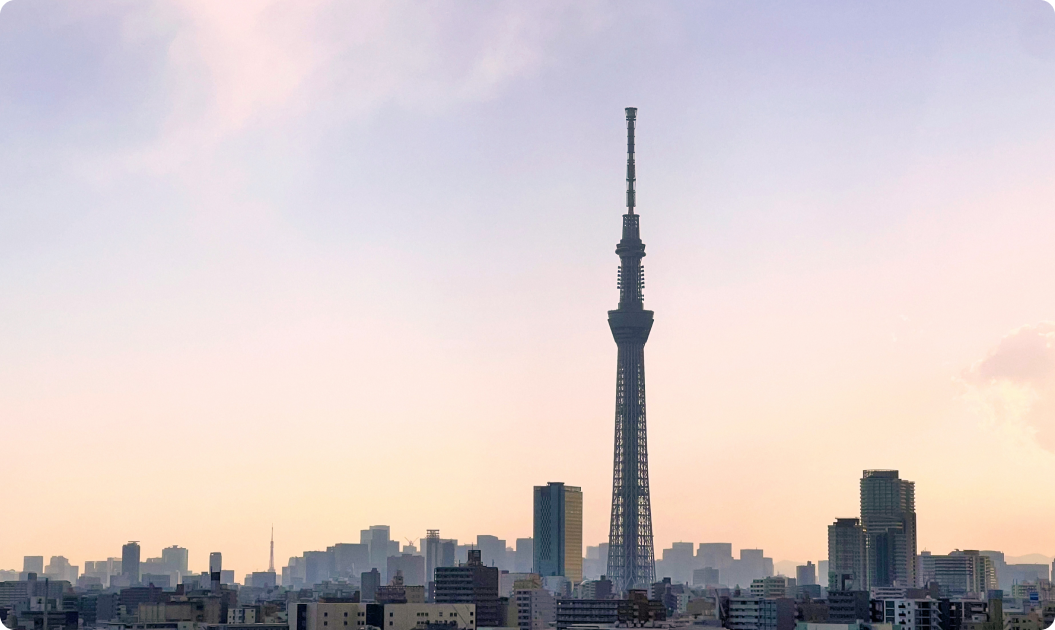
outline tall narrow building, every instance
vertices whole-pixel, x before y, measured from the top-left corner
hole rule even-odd
[[[620,298],[618,308],[609,312],[609,324],[618,349],[616,395],[613,489],[608,562],[608,577],[619,592],[640,588],[650,588],[655,579],[655,569],[648,472],[645,393],[644,350],[653,322],[653,312],[643,309],[644,272],[641,261],[645,254],[645,247],[640,238],[639,215],[635,214],[636,198],[635,184],[634,139],[637,108],[626,108],[628,139],[626,212],[622,221],[622,237],[615,250],[620,260],[618,279]]]
[[[866,577],[866,549],[864,533],[859,518],[837,518],[834,524],[828,526],[828,574],[820,577],[830,591],[855,591],[867,590]]]
[[[534,486],[533,551],[533,572],[543,576],[563,576],[573,583],[581,582],[583,578],[582,563],[582,518],[583,498],[581,488],[550,481],[546,486]]]
[[[867,578],[866,588],[888,586],[915,587],[917,583],[916,572],[916,554],[917,550],[916,519],[914,504],[914,482],[900,479],[897,470],[865,470],[860,483],[861,497],[861,523],[865,534]]]
[[[137,541],[132,541],[122,546],[122,575],[128,578],[129,584],[134,586],[139,584],[140,578],[140,547]]]

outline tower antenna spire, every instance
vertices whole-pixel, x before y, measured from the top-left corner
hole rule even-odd
[[[635,129],[637,108],[631,107],[625,108],[627,127],[627,143],[628,147],[627,170],[626,181],[627,185],[626,198],[626,205],[628,210],[628,214],[633,215],[636,204],[636,170],[634,152],[635,154]]]
[[[271,530],[270,553],[269,563],[269,567],[268,571],[271,573],[275,573],[274,558],[274,547],[273,524]]]

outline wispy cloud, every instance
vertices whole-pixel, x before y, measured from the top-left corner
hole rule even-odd
[[[964,372],[962,378],[966,388],[966,400],[988,425],[1003,431],[1015,439],[1034,441],[1046,450],[1055,453],[1055,322],[1043,322],[1016,329],[1004,337],[987,355]]]

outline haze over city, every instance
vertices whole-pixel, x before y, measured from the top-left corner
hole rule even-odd
[[[239,575],[266,569],[272,525],[278,561],[339,542],[359,543],[360,530],[385,522],[395,541],[420,540],[431,527],[465,543],[484,533],[512,540],[533,535],[533,488],[557,480],[582,489],[582,544],[609,541],[616,351],[606,314],[618,304],[615,248],[625,207],[626,107],[637,107],[637,209],[648,250],[645,307],[656,313],[647,345],[651,511],[656,553],[678,541],[728,541],[793,565],[827,558],[829,524],[859,514],[862,470],[893,469],[914,482],[919,550],[998,549],[1024,563],[1052,563],[1054,505],[1047,487],[1055,469],[1055,246],[1055,178],[1055,10],[1043,0],[877,3],[796,2],[526,3],[159,2],[12,0],[0,8],[0,396],[4,515],[0,522],[0,569],[21,569],[24,555],[106,559],[138,539],[145,559],[176,543],[191,550],[190,567],[204,571],[216,549]]]

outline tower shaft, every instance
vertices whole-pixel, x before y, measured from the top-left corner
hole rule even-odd
[[[628,147],[626,213],[623,217],[622,237],[615,251],[620,258],[619,279],[620,302],[617,309],[609,312],[609,324],[618,349],[617,367],[613,484],[608,566],[608,576],[620,593],[635,588],[649,588],[655,579],[655,568],[648,471],[644,362],[644,350],[653,322],[653,312],[643,309],[644,276],[641,261],[645,254],[645,247],[640,238],[639,217],[634,211],[636,204],[634,148],[636,108],[627,108]]]

